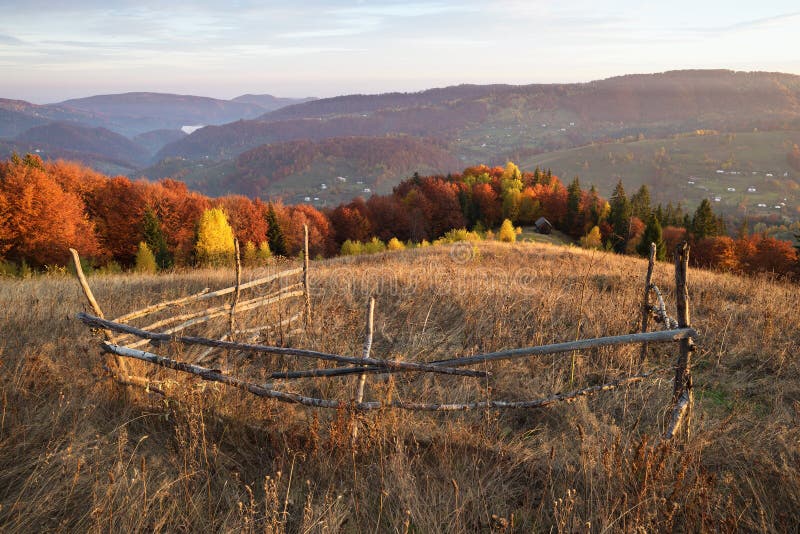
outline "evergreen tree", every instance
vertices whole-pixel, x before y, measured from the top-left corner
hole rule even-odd
[[[644,183],[630,199],[632,216],[636,217],[643,221],[648,221],[651,213],[651,200],[649,190]]]
[[[581,220],[580,205],[582,197],[582,191],[580,185],[579,179],[577,175],[567,188],[567,194],[566,229],[567,233],[573,237],[579,237],[583,232],[583,221]]]
[[[666,258],[666,250],[665,243],[663,239],[661,224],[655,214],[651,214],[646,225],[641,241],[637,247],[637,251],[641,256],[646,257],[649,255],[650,246],[651,242],[656,244],[656,259],[663,262]]]
[[[169,251],[165,237],[162,230],[161,225],[156,214],[151,208],[147,208],[143,217],[143,231],[144,241],[153,253],[155,258],[156,263],[160,269],[166,269],[172,266],[173,260],[171,253]]]
[[[698,240],[719,235],[720,231],[719,219],[714,214],[710,203],[708,199],[703,199],[695,212],[691,222],[691,232],[696,240]]]
[[[598,225],[602,216],[600,197],[594,184],[592,184],[589,193],[590,201],[589,199],[590,204],[588,208],[588,212],[586,216],[587,220],[583,222],[585,227],[592,227]]]
[[[665,214],[661,204],[659,203],[654,212],[653,212],[655,216],[658,220],[662,227],[666,225],[665,216]]]
[[[624,253],[629,231],[631,214],[631,208],[630,203],[627,197],[621,180],[619,180],[614,190],[610,203],[611,211],[609,217],[609,221],[613,229],[613,235],[611,240],[611,244],[614,251],[618,253]]]
[[[268,226],[267,235],[267,243],[268,241],[270,251],[277,256],[287,256],[287,249],[285,236],[277,218],[273,205],[270,202],[266,217]]]

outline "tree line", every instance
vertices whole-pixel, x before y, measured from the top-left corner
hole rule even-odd
[[[244,260],[254,264],[272,256],[296,256],[302,251],[303,225],[309,225],[311,257],[327,257],[354,251],[362,243],[368,249],[391,242],[390,250],[460,234],[454,230],[472,230],[462,235],[492,237],[502,222],[528,227],[542,217],[582,246],[612,250],[618,253],[647,255],[650,241],[658,243],[659,259],[668,259],[678,241],[692,241],[694,265],[741,273],[774,272],[785,275],[800,274],[797,251],[787,242],[741,230],[736,237],[729,236],[724,223],[705,199],[692,214],[679,205],[653,206],[646,185],[628,197],[621,180],[607,201],[593,186],[585,190],[576,176],[567,186],[547,169],[523,172],[510,161],[505,167],[474,166],[448,176],[413,176],[397,185],[391,194],[356,199],[323,211],[306,204],[292,205],[235,195],[212,198],[190,191],[183,183],[167,178],[156,183],[119,177],[110,178],[78,164],[63,161],[43,162],[37,155],[15,156],[0,164],[0,257],[5,271],[23,268],[39,270],[68,263],[68,247],[75,248],[94,265],[126,269],[139,265],[144,271],[223,262],[232,255],[233,236],[242,244]]]

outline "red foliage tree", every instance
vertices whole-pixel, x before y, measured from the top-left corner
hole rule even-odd
[[[410,224],[408,212],[403,204],[394,196],[383,196],[373,195],[367,202],[369,213],[370,225],[372,230],[372,234],[382,240],[387,241],[393,237],[395,237],[402,241],[410,240]]]
[[[798,261],[797,252],[790,242],[762,236],[756,236],[751,238],[755,249],[748,263],[748,268],[750,272],[772,272],[780,274],[787,274],[792,273],[796,266]]]
[[[329,219],[333,229],[335,242],[339,246],[347,239],[358,241],[366,241],[371,235],[371,227],[369,210],[366,205],[363,199],[359,197],[346,205],[341,204],[329,213]]]
[[[266,239],[267,225],[263,205],[258,201],[254,202],[246,197],[238,195],[232,195],[218,198],[216,205],[223,208],[236,237],[242,246],[248,241],[257,245]]]
[[[184,183],[174,180],[167,179],[146,188],[148,206],[156,212],[169,247],[173,251],[176,264],[184,265],[190,262],[193,253],[197,222],[204,211],[210,207],[209,199],[197,193],[190,192]]]
[[[327,217],[313,206],[302,204],[285,209],[289,216],[288,224],[283,227],[286,236],[288,252],[291,255],[296,255],[302,252],[304,235],[303,225],[309,225],[309,256],[313,258],[319,255],[326,256],[332,255],[337,251],[333,235],[333,229]]]
[[[472,191],[472,200],[475,207],[476,218],[487,228],[493,228],[500,224],[502,215],[502,206],[498,196],[493,187],[489,184],[484,183],[474,184]]]
[[[146,205],[145,185],[132,183],[128,178],[118,177],[104,182],[87,194],[87,210],[95,224],[100,241],[104,249],[110,253],[113,259],[124,265],[133,265],[139,244],[144,238],[142,222]]]
[[[98,256],[101,252],[93,226],[85,215],[83,202],[77,194],[64,191],[57,181],[49,174],[40,159],[33,157],[24,161],[16,160],[0,165],[0,247],[0,251],[7,259],[20,262],[24,260],[36,267],[54,264],[65,265],[69,258],[68,247],[76,248],[81,254],[89,257]]]

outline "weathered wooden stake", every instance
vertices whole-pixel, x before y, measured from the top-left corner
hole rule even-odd
[[[694,341],[688,337],[679,341],[679,356],[676,365],[673,396],[673,416],[667,435],[668,439],[674,436],[682,426],[686,428],[686,436],[689,437],[690,416],[693,399],[691,368],[691,355],[694,349]],[[678,328],[690,328],[689,299],[687,281],[689,246],[687,242],[683,242],[676,248],[675,270],[677,313]]]
[[[362,355],[362,359],[370,358],[371,348],[373,340],[374,309],[375,303],[374,297],[370,297],[367,309],[366,324],[366,332]],[[366,373],[360,373],[356,396],[356,401],[360,403],[363,399],[366,379]]]
[[[78,252],[73,247],[68,250],[70,250],[78,279],[84,294],[93,310],[98,317],[104,318],[103,312],[95,298],[82,269],[80,258]],[[125,361],[117,355],[114,359],[116,366],[117,372],[120,376],[114,377],[118,380],[127,377],[127,367]],[[102,329],[104,339],[108,342],[114,343],[114,337],[109,329]]]
[[[238,239],[234,239],[235,261],[235,271],[236,279],[235,290],[230,310],[229,323],[229,331],[228,338],[234,341],[235,327],[235,319],[236,307],[240,298],[241,288],[241,267],[240,248]]]
[[[303,281],[305,296],[305,324],[307,332],[311,321],[311,305],[309,283],[309,232],[308,225],[304,225],[304,250]]]
[[[369,359],[373,340],[374,311],[375,301],[374,297],[370,297],[367,308],[366,325],[366,331],[362,354],[362,359]],[[361,404],[363,400],[366,380],[366,372],[362,372],[359,377],[356,395],[356,404]],[[358,429],[358,424],[356,420],[353,427],[353,439],[357,439]]]
[[[657,245],[651,242],[650,247],[648,266],[645,283],[642,310],[642,318],[641,329],[642,333],[647,332],[650,311],[649,297],[651,289],[651,282],[654,269]],[[640,359],[640,365],[645,363],[648,344],[646,342],[642,344]]]

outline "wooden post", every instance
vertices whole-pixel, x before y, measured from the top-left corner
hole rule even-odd
[[[691,408],[693,401],[691,366],[691,354],[695,348],[692,338],[680,339],[679,345],[680,351],[676,366],[674,383],[673,400],[673,414],[667,438],[671,438],[685,425],[687,438],[690,431],[689,427]],[[690,318],[687,279],[689,252],[689,244],[683,241],[676,249],[675,268],[677,319],[679,328],[687,328],[691,326]]]
[[[241,288],[240,290],[241,282],[241,267],[240,248],[238,239],[234,239],[235,261],[235,269],[236,281],[234,294],[230,309],[229,322],[229,332],[228,339],[234,340],[235,326],[235,317],[236,309],[240,296]]]
[[[82,269],[80,258],[78,252],[73,247],[68,250],[70,250],[78,279],[84,294],[97,317],[104,318],[104,315],[94,296]],[[127,375],[126,364],[122,357],[117,356],[114,358],[117,371],[120,375],[116,379],[123,379]],[[115,342],[114,337],[109,329],[102,329],[104,340],[113,343]]]
[[[309,232],[308,225],[304,225],[304,249],[303,282],[305,297],[305,325],[307,331],[310,324],[311,318],[311,305],[309,283]]]
[[[370,297],[367,309],[366,324],[366,331],[362,354],[362,359],[369,359],[373,340],[374,311],[375,301],[374,297]],[[366,372],[362,372],[359,377],[355,401],[358,405],[363,401],[366,379]],[[357,422],[354,422],[353,433],[353,439],[357,439],[358,427]]]
[[[641,332],[647,332],[650,311],[649,297],[651,289],[651,282],[654,269],[657,245],[651,242],[650,247],[648,266],[645,283],[642,310]],[[640,365],[645,363],[648,344],[646,342],[642,344],[640,359]]]

